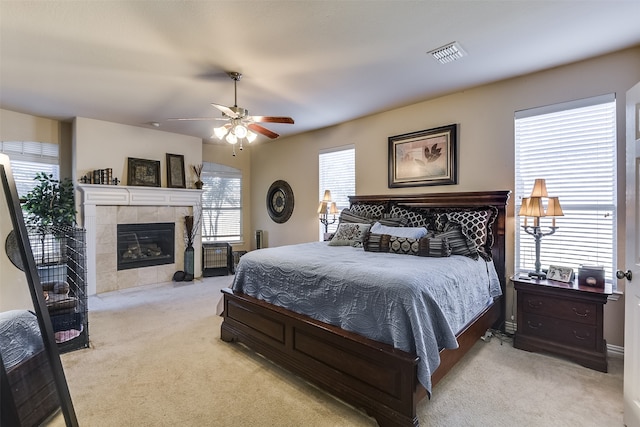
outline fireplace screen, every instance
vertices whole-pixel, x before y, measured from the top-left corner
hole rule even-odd
[[[175,262],[175,223],[147,223],[143,224],[117,224],[117,269],[121,270],[152,266],[167,264],[171,264]]]

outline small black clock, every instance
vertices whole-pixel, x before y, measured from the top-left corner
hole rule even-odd
[[[276,180],[270,187],[267,193],[266,201],[268,214],[275,223],[284,223],[291,217],[294,207],[294,197],[293,192],[289,184],[283,180]]]

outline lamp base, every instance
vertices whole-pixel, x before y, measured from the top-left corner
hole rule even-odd
[[[542,280],[546,279],[546,273],[542,272],[538,273],[534,272],[529,272],[528,275],[529,277],[539,279],[537,280]]]

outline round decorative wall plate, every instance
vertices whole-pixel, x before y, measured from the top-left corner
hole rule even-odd
[[[280,180],[276,180],[270,187],[267,193],[266,201],[268,214],[275,223],[283,223],[287,221],[292,214],[294,207],[294,197],[292,189],[286,181]]]

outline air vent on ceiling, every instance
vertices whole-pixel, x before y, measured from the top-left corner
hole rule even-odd
[[[458,42],[454,42],[438,48],[428,52],[436,60],[443,64],[451,62],[459,59],[467,55]]]

